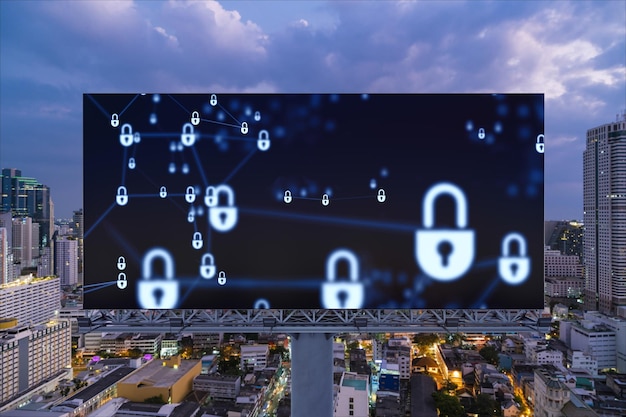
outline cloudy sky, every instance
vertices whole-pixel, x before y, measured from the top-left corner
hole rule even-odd
[[[612,121],[626,108],[626,1],[531,1],[297,1],[168,1],[111,2],[105,1],[0,1],[0,167],[21,169],[24,176],[33,176],[51,188],[57,217],[70,217],[72,211],[82,207],[82,94],[88,92],[329,92],[410,93],[529,92],[546,94],[545,219],[582,219],[582,157],[586,129]]]

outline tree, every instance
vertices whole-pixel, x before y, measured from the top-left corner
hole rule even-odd
[[[447,394],[442,390],[434,392],[432,395],[436,406],[439,411],[439,417],[462,417],[465,413],[464,407],[461,405],[459,400],[456,396],[452,396]]]
[[[499,417],[503,414],[499,403],[495,400],[488,394],[479,394],[476,399],[469,411],[479,415],[479,417]]]
[[[147,398],[144,401],[144,403],[157,404],[165,404],[165,401],[162,394],[157,395],[159,396],[155,396]]]
[[[417,333],[413,338],[413,342],[418,348],[422,353],[426,353],[432,345],[438,343],[440,339],[438,335],[433,333]]]
[[[495,347],[491,346],[484,346],[479,352],[479,353],[485,360],[494,365],[497,366],[499,365],[499,359],[498,352]]]

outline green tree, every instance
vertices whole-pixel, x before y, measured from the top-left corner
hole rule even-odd
[[[501,407],[497,401],[493,399],[490,395],[486,394],[479,394],[474,402],[470,408],[470,412],[477,414],[481,417],[501,417],[502,413]]]
[[[447,394],[442,390],[433,393],[432,395],[436,406],[439,411],[439,417],[460,417],[464,415],[465,411],[459,400],[456,396],[452,396]]]
[[[430,347],[434,344],[439,343],[440,339],[438,335],[433,333],[417,333],[413,338],[413,343],[419,348],[420,352],[425,353],[429,351]]]
[[[484,346],[479,352],[480,355],[488,362],[496,366],[500,365],[499,364],[499,359],[498,352],[495,347],[491,346]]]
[[[162,394],[157,395],[159,396],[155,396],[147,398],[144,401],[144,403],[157,404],[165,404],[165,401]]]

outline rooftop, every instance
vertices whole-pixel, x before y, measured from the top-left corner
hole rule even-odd
[[[131,384],[139,386],[142,384],[157,387],[170,387],[183,376],[193,369],[193,367],[201,362],[198,360],[182,360],[180,364],[177,368],[168,366],[163,366],[163,362],[159,360],[153,360],[120,382],[126,384]]]

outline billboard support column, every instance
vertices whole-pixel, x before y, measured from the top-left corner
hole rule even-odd
[[[291,375],[292,390],[291,415],[303,417],[333,416],[333,368],[332,349],[333,343],[332,334],[320,333],[297,333],[291,335],[292,377]]]

